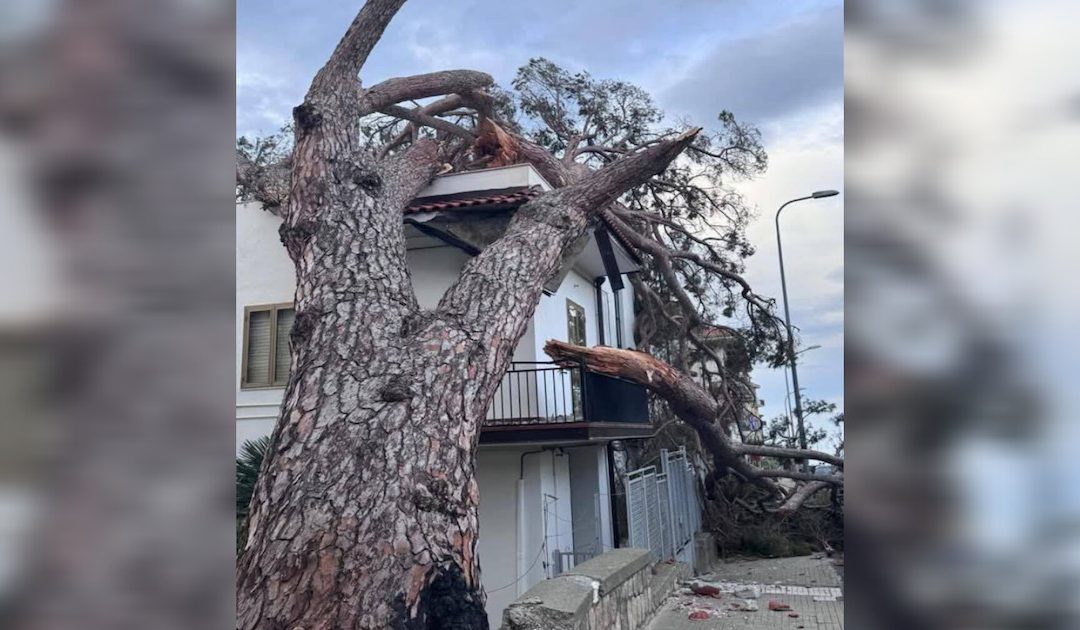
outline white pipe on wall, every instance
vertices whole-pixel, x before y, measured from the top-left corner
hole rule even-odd
[[[525,483],[524,478],[519,478],[517,482],[517,500],[516,523],[517,527],[516,564],[516,568],[515,575],[520,576],[516,587],[516,591],[517,595],[521,595],[524,591],[525,580],[520,578],[523,574],[525,569],[524,547],[526,542],[525,523],[524,513],[525,509]]]

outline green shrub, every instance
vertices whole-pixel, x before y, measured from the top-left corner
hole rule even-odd
[[[259,473],[265,454],[269,447],[270,441],[269,435],[253,440],[248,440],[242,445],[240,454],[236,460],[236,496],[237,556],[241,552],[247,537],[247,526],[249,505],[254,492]]]

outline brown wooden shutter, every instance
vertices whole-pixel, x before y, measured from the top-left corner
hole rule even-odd
[[[291,356],[290,351],[290,333],[295,317],[295,311],[291,308],[282,308],[277,311],[274,369],[274,383],[283,384],[287,382],[289,374]]]
[[[249,385],[270,385],[271,325],[271,310],[250,311],[248,320],[247,335],[247,349],[245,383]]]

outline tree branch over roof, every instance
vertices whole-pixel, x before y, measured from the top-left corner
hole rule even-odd
[[[363,91],[360,102],[360,114],[364,115],[384,109],[388,106],[408,100],[415,100],[438,96],[464,93],[493,85],[494,81],[490,74],[469,70],[449,70],[388,79]]]

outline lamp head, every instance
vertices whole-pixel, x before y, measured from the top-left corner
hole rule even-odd
[[[816,191],[811,194],[811,197],[816,199],[821,198],[829,197],[838,195],[840,193],[835,190],[823,190],[819,191]]]

